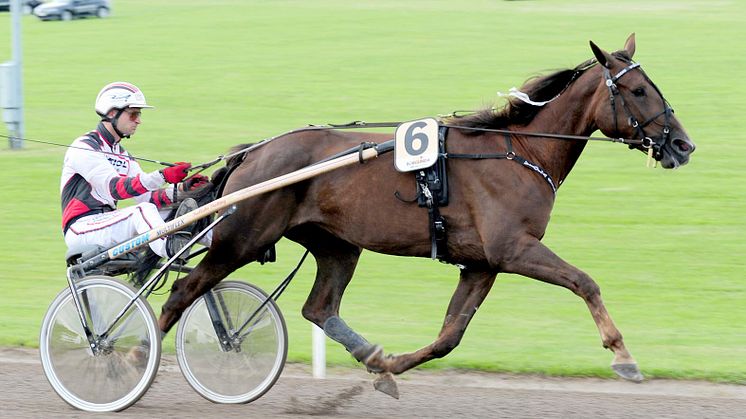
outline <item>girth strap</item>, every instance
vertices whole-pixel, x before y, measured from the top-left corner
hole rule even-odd
[[[448,128],[440,125],[438,132],[439,157],[434,165],[428,168],[417,171],[415,177],[418,187],[418,203],[420,207],[426,207],[428,211],[428,220],[431,243],[431,258],[443,261],[447,254],[446,219],[439,213],[439,206],[446,206],[448,202],[448,186],[445,159],[445,141]]]
[[[419,206],[425,206],[428,210],[428,220],[431,242],[431,259],[443,259],[446,255],[446,222],[444,217],[440,214],[438,204],[438,197],[434,196],[428,185],[428,181],[427,176],[424,170],[416,172],[415,177],[420,193],[417,200],[424,202]]]

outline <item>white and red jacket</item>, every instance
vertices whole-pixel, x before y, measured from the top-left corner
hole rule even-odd
[[[76,139],[65,154],[60,186],[62,209],[62,232],[66,232],[70,225],[83,216],[116,210],[118,200],[133,198],[138,202],[151,202],[159,209],[172,203],[172,190],[159,188],[164,182],[163,175],[158,171],[145,173],[140,166],[100,122],[95,130]]]

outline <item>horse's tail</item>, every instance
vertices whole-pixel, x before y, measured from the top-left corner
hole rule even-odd
[[[135,254],[137,255],[138,261],[136,270],[130,274],[129,280],[137,289],[141,288],[147,280],[152,270],[156,268],[161,257],[156,254],[146,245],[145,249]]]
[[[226,166],[227,167],[222,167],[217,170],[211,175],[210,182],[217,187],[215,188],[220,190],[220,186],[227,180],[227,175],[230,169]]]
[[[248,151],[239,152],[254,145],[256,143],[247,143],[245,144],[240,144],[233,147],[229,151],[230,157],[226,161],[226,166],[222,167],[213,173],[211,181],[216,187],[215,190],[215,198],[223,197],[223,192],[228,179],[230,175],[244,160],[248,152]],[[262,264],[276,261],[276,253],[275,246],[272,244],[258,260]]]

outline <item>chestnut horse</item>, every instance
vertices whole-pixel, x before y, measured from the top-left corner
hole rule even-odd
[[[642,375],[602,301],[599,287],[587,274],[558,257],[542,243],[558,187],[569,174],[593,132],[599,130],[608,137],[635,139],[633,147],[648,152],[667,169],[686,164],[695,147],[659,90],[632,59],[635,49],[634,33],[619,52],[609,53],[590,43],[595,58],[576,67],[531,80],[520,89],[528,98],[511,98],[501,111],[488,110],[446,121],[448,155],[469,155],[513,152],[519,159],[447,158],[450,203],[439,210],[447,222],[446,261],[461,266],[459,282],[448,307],[440,333],[432,343],[412,353],[385,355],[380,346],[369,343],[339,317],[340,300],[352,277],[362,249],[393,255],[424,257],[431,256],[430,226],[426,210],[397,198],[397,193],[414,191],[414,174],[396,172],[391,153],[360,165],[343,168],[240,202],[236,213],[217,226],[210,250],[190,274],[175,282],[158,322],[164,334],[179,320],[181,314],[192,302],[236,269],[261,258],[282,236],[301,244],[314,255],[317,265],[315,282],[301,314],[323,329],[330,338],[340,343],[372,372],[384,375],[399,374],[432,359],[445,356],[458,345],[473,315],[488,294],[499,272],[514,273],[567,288],[585,301],[599,330],[603,346],[613,352],[612,370],[625,379],[641,381]],[[244,155],[226,182],[226,194],[310,165],[363,142],[384,142],[390,135],[332,130],[301,130],[274,139]],[[545,139],[520,133],[546,133]],[[511,130],[510,136],[495,130]]]

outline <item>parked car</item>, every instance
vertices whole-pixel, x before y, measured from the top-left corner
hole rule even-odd
[[[43,3],[41,0],[22,0],[21,2],[22,6],[22,10],[24,14],[31,14],[34,8]],[[10,11],[10,0],[0,0],[0,11]]]
[[[108,0],[52,0],[54,1],[44,3],[36,7],[33,12],[40,20],[59,20],[68,21],[78,17],[95,16],[100,18],[104,18],[110,16],[110,5]]]
[[[26,0],[22,2],[23,4],[22,8],[24,14],[33,14],[34,9],[38,6],[44,3],[40,0]]]

